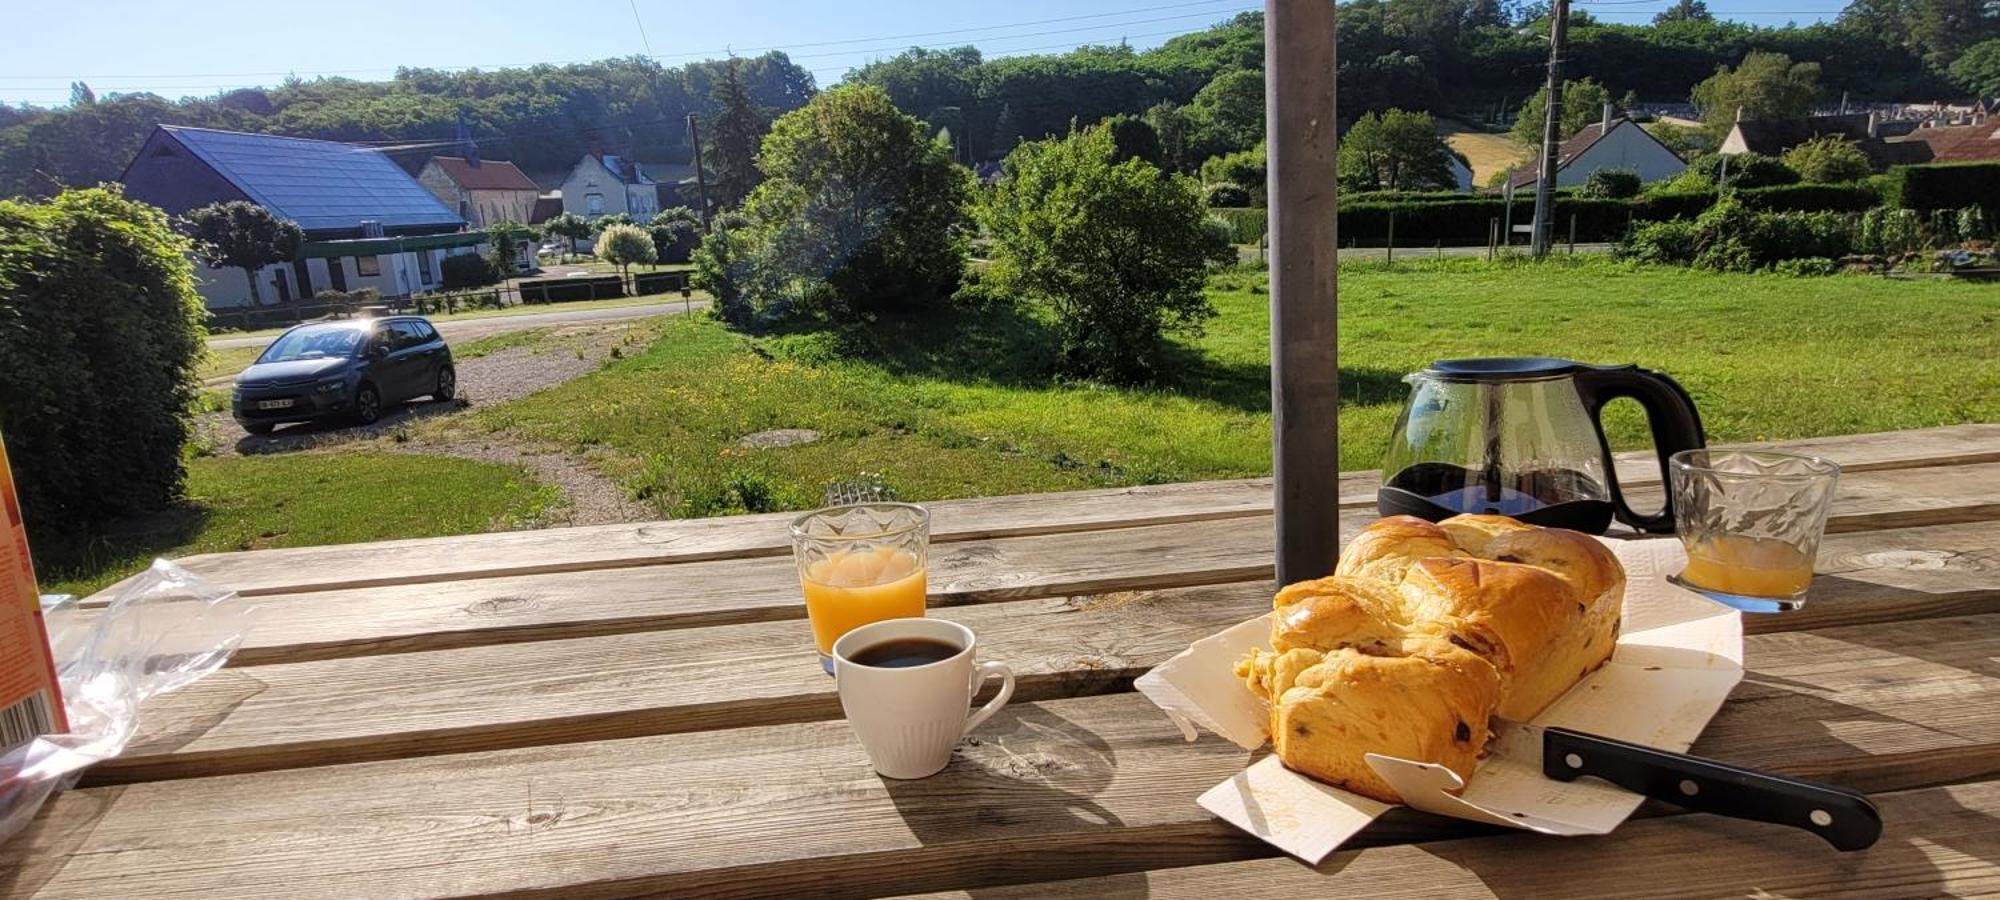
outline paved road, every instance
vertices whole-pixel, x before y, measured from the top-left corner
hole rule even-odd
[[[460,319],[435,322],[437,329],[448,339],[458,341],[469,340],[496,334],[557,325],[614,322],[682,312],[686,307],[680,301],[654,304]],[[272,336],[212,337],[207,344],[212,349],[265,346],[273,340]],[[691,308],[697,309],[706,308],[706,301],[694,301]]]

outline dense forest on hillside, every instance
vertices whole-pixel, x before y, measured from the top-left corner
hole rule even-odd
[[[713,89],[727,61],[711,60],[671,68],[639,57],[580,64],[485,71],[400,70],[389,82],[320,78],[175,101],[150,94],[95,95],[79,84],[68,107],[0,107],[0,195],[37,194],[115,178],[154,123],[175,123],[387,145],[412,171],[451,138],[462,110],[472,124],[484,155],[540,172],[565,167],[593,145],[646,159],[684,161],[689,156],[683,119],[688,112],[710,117],[718,108]],[[1034,138],[1121,113],[1148,118],[1180,166],[1250,145],[1262,133],[1262,15],[1248,13],[1142,52],[1121,46],[1087,46],[1066,53],[986,58],[974,47],[913,50],[852,70],[846,80],[880,85],[902,109],[948,132],[964,162],[995,158],[1023,137]],[[1695,84],[1754,49],[1821,64],[1820,84],[1830,99],[1930,101],[1967,93],[1944,73],[1976,43],[2000,37],[2000,10],[1976,0],[1856,0],[1836,23],[1765,28],[1712,19],[1700,0],[1684,0],[1652,25],[1607,24],[1573,12],[1569,78],[1592,78],[1617,97],[1684,102]],[[1539,82],[1546,52],[1544,12],[1492,0],[1355,0],[1342,4],[1338,27],[1342,120],[1393,107],[1462,115],[1511,114]],[[750,97],[769,114],[797,108],[816,92],[813,76],[779,51],[740,61]]]

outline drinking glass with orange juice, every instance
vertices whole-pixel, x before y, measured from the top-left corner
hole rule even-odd
[[[790,528],[808,616],[823,668],[832,674],[831,649],[834,641],[855,628],[877,621],[924,616],[927,585],[929,514],[923,507],[907,503],[871,502],[833,507],[799,516]]]
[[[1840,470],[1838,465],[1823,458],[1765,451],[1696,449],[1676,453],[1668,461],[1677,529],[1689,557],[1687,567],[1671,580],[1712,599],[1747,612],[1775,612],[1795,609],[1803,605]]]

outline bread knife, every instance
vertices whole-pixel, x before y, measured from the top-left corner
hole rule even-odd
[[[1840,851],[1862,850],[1876,843],[1882,830],[1879,811],[1864,795],[1842,788],[1755,771],[1705,759],[1566,729],[1495,720],[1502,739],[1532,740],[1540,744],[1543,774],[1550,779],[1567,782],[1590,775],[1624,789],[1694,811],[1795,827],[1814,833]]]

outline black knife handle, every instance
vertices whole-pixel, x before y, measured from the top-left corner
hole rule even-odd
[[[1866,797],[1846,789],[1743,769],[1705,759],[1558,728],[1546,728],[1543,743],[1544,774],[1553,780],[1568,781],[1592,775],[1634,792],[1695,811],[1796,827],[1815,833],[1841,851],[1855,851],[1874,845],[1882,832],[1879,812]]]

